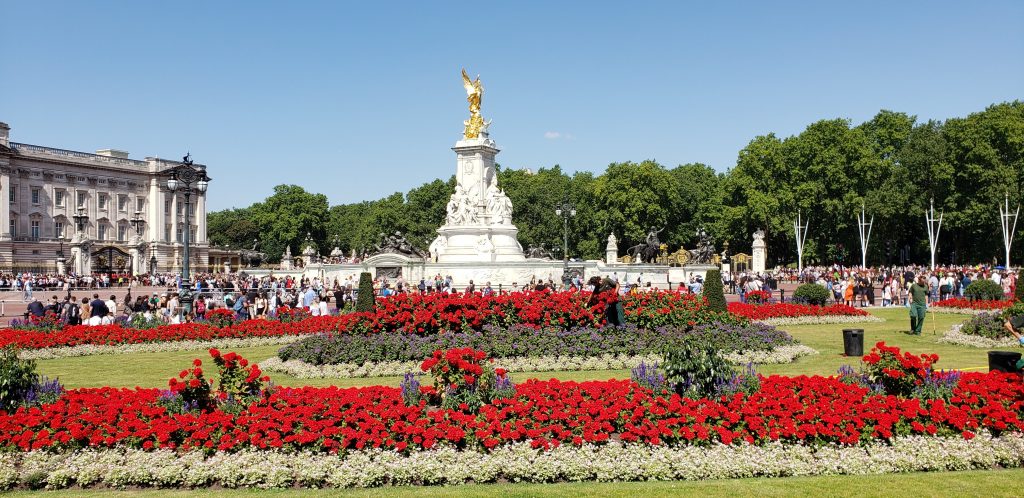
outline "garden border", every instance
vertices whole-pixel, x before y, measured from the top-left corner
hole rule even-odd
[[[525,442],[483,453],[446,447],[403,454],[384,450],[359,450],[340,455],[308,452],[250,451],[204,455],[202,451],[176,452],[167,450],[145,451],[134,449],[79,450],[72,452],[35,451],[24,453],[0,453],[0,489],[45,487],[54,490],[73,486],[121,488],[132,486],[166,488],[191,488],[221,486],[228,488],[347,487],[374,487],[396,485],[443,485],[496,482],[549,482],[681,480],[828,475],[861,475],[925,471],[984,469],[1024,466],[1024,435],[1016,433],[993,437],[982,434],[970,440],[954,437],[907,436],[860,446],[823,445],[819,447],[779,442],[758,446],[746,444],[672,447],[614,443],[603,445],[562,446],[546,451],[533,449]]]
[[[284,373],[300,379],[329,378],[349,378],[401,376],[409,372],[420,372],[421,361],[393,361],[315,365],[298,360],[283,361],[275,356],[259,362],[261,370]],[[650,364],[663,361],[658,354],[640,355],[622,355],[609,353],[598,357],[548,356],[495,358],[495,366],[513,372],[577,371],[631,369],[643,362]],[[723,355],[729,362],[739,365],[750,363],[761,364],[778,364],[789,363],[802,356],[818,354],[817,350],[801,344],[780,346],[767,351],[755,351],[736,353],[728,353]]]

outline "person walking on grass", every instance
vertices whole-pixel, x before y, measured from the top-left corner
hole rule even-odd
[[[928,305],[930,301],[929,285],[924,274],[918,276],[917,281],[910,286],[908,300],[909,300],[911,323],[911,334],[916,335],[921,335]]]

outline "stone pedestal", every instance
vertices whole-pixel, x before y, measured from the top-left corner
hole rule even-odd
[[[608,237],[607,242],[605,263],[610,265],[618,263],[618,254],[617,239],[612,232]]]
[[[73,272],[79,276],[91,274],[91,241],[79,233],[74,236],[70,242],[71,252],[73,260]]]
[[[145,244],[140,236],[134,235],[130,241],[128,246],[129,250],[129,255],[132,263],[131,272],[136,275],[146,273]]]
[[[764,232],[759,230],[753,234],[751,270],[756,273],[764,273],[766,269],[767,252],[766,245],[764,241]]]
[[[58,275],[62,276],[66,275],[66,259],[62,256],[57,258],[57,271]]]
[[[438,237],[431,245],[431,258],[440,263],[485,262],[512,262],[525,260],[522,247],[517,240],[518,229],[512,224],[512,206],[507,196],[498,188],[495,167],[495,157],[499,150],[485,132],[478,139],[459,140],[453,148],[457,155],[456,188],[446,207],[447,213],[445,224],[438,229]]]

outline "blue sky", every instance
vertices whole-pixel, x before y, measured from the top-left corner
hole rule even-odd
[[[568,171],[603,171],[609,162],[654,159],[668,166],[701,161],[723,172],[734,164],[738,151],[758,134],[792,135],[815,120],[840,117],[862,122],[884,108],[915,114],[921,120],[962,116],[997,102],[1024,98],[1024,2],[256,2],[0,1],[3,62],[0,66],[0,120],[11,124],[13,141],[85,151],[118,147],[138,158],[150,155],[177,158],[188,152],[211,169],[210,210],[244,206],[265,198],[276,184],[293,183],[327,195],[333,204],[373,199],[454,174],[454,144],[468,113],[459,68],[481,75],[485,86],[483,116],[492,120],[491,135],[503,150],[497,159],[505,167],[535,169],[559,164]]]

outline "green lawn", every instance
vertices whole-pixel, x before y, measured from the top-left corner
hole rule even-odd
[[[683,496],[840,497],[845,496],[868,497],[911,496],[918,497],[963,496],[1007,497],[1020,496],[1024,469],[1005,470],[896,474],[889,475],[740,479],[693,482],[680,481],[662,482],[462,485],[457,488],[445,487],[402,487],[360,490],[231,490],[225,489],[181,490],[70,490],[51,492],[16,492],[5,494],[13,497],[80,496],[93,497],[166,496],[175,497],[198,496],[231,497],[266,496],[285,497],[308,496],[353,497],[387,496],[396,498],[445,497],[456,495],[463,497],[601,497],[642,496],[646,498]]]
[[[916,353],[933,352],[940,355],[940,368],[973,369],[987,369],[986,350],[937,343],[938,337],[951,326],[967,319],[967,315],[945,314],[929,316],[923,336],[910,336],[903,331],[909,327],[908,314],[904,308],[872,310],[875,315],[885,318],[885,322],[856,324],[787,326],[786,330],[803,343],[819,351],[818,355],[802,358],[791,364],[761,366],[758,371],[767,374],[833,374],[842,364],[857,365],[859,360],[842,356],[842,328],[861,328],[865,330],[865,351],[881,340]],[[163,387],[172,375],[189,365],[193,358],[209,359],[205,350],[196,351],[153,353],[139,353],[128,355],[103,355],[38,361],[38,371],[52,378],[58,376],[67,387],[124,386]],[[340,386],[397,385],[400,379],[395,377],[344,379],[299,379],[280,373],[270,373],[272,380],[279,385],[336,385]],[[516,373],[511,376],[518,382],[529,378],[577,380],[628,378],[629,370],[601,370],[597,371]],[[260,361],[274,355],[279,346],[261,346],[234,350],[251,360]],[[939,334],[932,335],[932,320]]]

